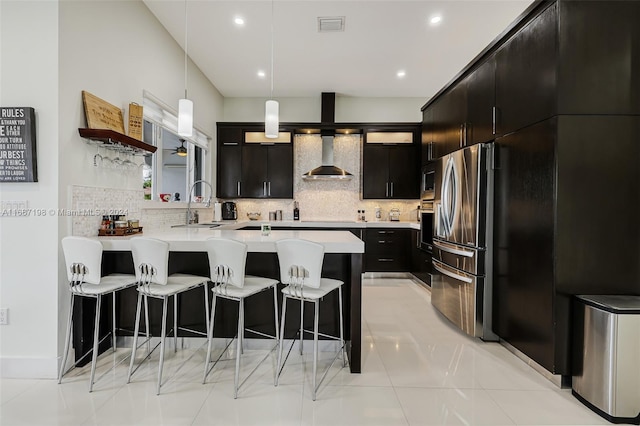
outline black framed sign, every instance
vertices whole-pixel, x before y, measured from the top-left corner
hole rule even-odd
[[[34,108],[28,107],[0,107],[0,182],[37,182],[36,129]]]

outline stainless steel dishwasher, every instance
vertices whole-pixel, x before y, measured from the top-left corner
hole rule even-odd
[[[640,296],[598,296],[578,296],[578,318],[585,320],[581,331],[579,323],[575,332],[582,337],[576,349],[580,365],[574,366],[575,371],[572,382],[572,393],[582,402],[610,422],[640,424]]]

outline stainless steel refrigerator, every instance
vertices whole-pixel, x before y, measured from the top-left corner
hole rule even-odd
[[[431,300],[434,307],[467,334],[487,340],[498,340],[498,336],[492,330],[492,255],[493,185],[493,144],[479,144],[456,151],[441,158],[436,169],[435,196],[434,208],[435,212],[433,242]]]

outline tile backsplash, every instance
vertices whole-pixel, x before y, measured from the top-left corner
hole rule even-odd
[[[417,219],[418,200],[364,200],[360,199],[361,175],[361,135],[339,135],[334,138],[334,164],[354,175],[352,180],[306,181],[301,178],[303,174],[322,164],[322,143],[320,135],[296,135],[294,142],[294,198],[299,204],[301,221],[355,221],[357,210],[365,210],[366,220],[375,221],[375,207],[381,207],[382,219],[387,220],[390,209],[395,208],[400,210],[400,220],[405,221],[413,221]],[[152,206],[143,200],[143,190],[132,190],[117,188],[104,188],[75,185],[71,188],[71,209],[75,211],[90,210],[104,212],[115,212],[124,211],[128,219],[138,219],[145,230],[150,231],[165,229],[185,222],[186,208],[163,208],[156,204]],[[283,210],[283,220],[293,220],[293,200],[284,199],[254,200],[238,199],[237,204],[239,219],[245,220],[248,212],[259,212],[264,220],[268,219],[270,211]],[[102,215],[72,216],[72,235],[89,236],[97,235]],[[208,209],[199,209],[200,222],[207,222],[213,219],[213,208]]]
[[[364,200],[360,199],[361,173],[361,135],[339,135],[334,138],[334,164],[354,175],[353,179],[347,181],[339,180],[321,181],[306,181],[301,178],[303,174],[321,165],[322,161],[322,143],[320,135],[296,135],[294,142],[294,198],[299,204],[301,221],[341,220],[350,221],[356,219],[357,210],[365,210],[366,220],[373,221],[375,208],[380,206],[383,219],[388,219],[388,211],[393,208],[398,208],[401,213],[400,220],[416,220],[419,200]],[[283,220],[293,220],[293,200],[254,200],[238,199],[237,204],[239,219],[245,219],[248,212],[260,212],[262,219],[268,219],[270,211],[283,210]]]

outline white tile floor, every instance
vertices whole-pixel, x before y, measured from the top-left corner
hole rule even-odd
[[[430,292],[408,279],[365,279],[363,294],[363,373],[354,376],[334,365],[315,402],[310,399],[310,369],[303,371],[302,359],[294,350],[285,368],[278,388],[273,387],[273,356],[264,362],[241,389],[237,401],[232,398],[233,362],[225,362],[210,374],[207,385],[200,384],[204,358],[204,350],[168,351],[165,377],[170,378],[159,397],[155,395],[156,363],[147,363],[135,374],[132,384],[125,384],[127,363],[119,365],[99,381],[90,395],[87,391],[88,368],[69,373],[61,386],[52,380],[2,380],[0,388],[0,421],[1,425],[224,425],[374,425],[427,425],[450,424],[482,425],[580,425],[608,423],[582,405],[566,390],[560,390],[498,344],[468,338],[456,330],[430,306]],[[247,351],[243,359],[246,373],[252,370],[267,351]],[[114,362],[114,356],[101,356],[101,371]],[[193,357],[176,373],[178,362],[189,357]],[[123,348],[116,355],[127,355]],[[308,367],[310,357],[305,354]]]

